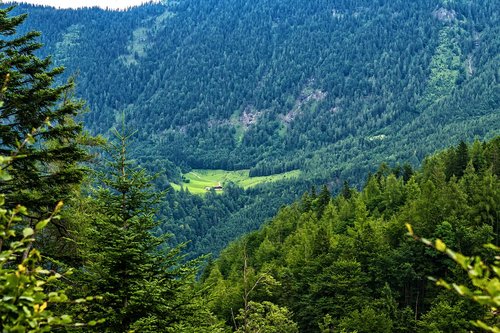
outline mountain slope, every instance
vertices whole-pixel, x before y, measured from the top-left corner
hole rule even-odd
[[[414,132],[415,127],[456,123],[456,118],[487,117],[498,113],[498,79],[494,66],[498,61],[497,17],[494,13],[494,2],[450,2],[446,5],[430,0],[408,3],[404,1],[318,1],[311,4],[300,1],[228,1],[192,0],[165,6],[146,6],[122,13],[93,10],[68,11],[30,10],[34,26],[51,35],[54,27],[47,29],[38,16],[55,15],[62,24],[52,40],[44,40],[58,63],[68,66],[70,72],[79,71],[80,90],[93,110],[87,118],[89,127],[100,132],[107,130],[124,109],[130,124],[141,129],[141,141],[147,140],[152,154],[168,157],[178,164],[192,167],[232,169],[253,168],[255,174],[265,174],[303,167],[306,154],[325,148],[332,150],[351,137],[374,141],[378,138],[401,139],[394,131]],[[477,134],[482,137],[489,132],[487,127]],[[448,142],[431,143],[432,149]],[[490,103],[485,109],[477,100]],[[480,91],[489,96],[474,96]],[[425,149],[416,156],[420,158],[426,153]],[[386,149],[392,154],[397,149]]]
[[[358,186],[381,162],[418,164],[426,154],[459,141],[492,137],[499,132],[500,117],[499,56],[499,20],[494,0],[477,1],[325,0],[310,2],[294,0],[183,0],[162,5],[148,5],[121,12],[106,11],[97,9],[57,10],[42,7],[22,6],[16,10],[30,13],[26,29],[41,29],[47,54],[52,54],[55,63],[65,65],[70,73],[77,73],[78,95],[88,100],[90,112],[84,116],[87,128],[96,133],[105,133],[125,115],[127,123],[138,130],[132,146],[137,157],[152,170],[167,173],[162,182],[181,180],[179,169],[249,169],[252,176],[267,175],[300,169],[302,177],[295,182],[271,185],[243,192],[239,198],[216,197],[195,204],[211,217],[196,223],[198,210],[178,209],[168,203],[164,214],[170,218],[163,231],[173,230],[180,240],[195,239],[192,245],[199,252],[214,251],[243,231],[253,229],[272,215],[280,205],[290,202],[311,185],[325,183],[337,190],[345,179]],[[173,193],[176,203],[199,201]]]
[[[208,267],[202,279],[205,287],[211,291],[211,309],[231,326],[234,321],[233,314],[244,308],[246,299],[256,302],[271,302],[290,309],[302,332],[355,331],[362,333],[381,332],[468,332],[471,319],[488,318],[490,325],[498,325],[498,320],[488,314],[487,310],[436,286],[429,276],[462,283],[466,280],[464,273],[453,261],[409,237],[405,224],[410,223],[417,234],[433,241],[439,237],[449,248],[456,249],[467,255],[480,255],[484,258],[493,258],[496,252],[485,249],[484,243],[500,244],[500,230],[500,136],[489,142],[482,143],[478,141],[468,147],[464,143],[428,158],[420,171],[408,173],[382,166],[374,175],[370,176],[362,191],[347,189],[333,199],[325,187],[318,193],[307,194],[294,204],[283,208],[273,219],[259,230],[246,235],[226,248],[217,260]],[[328,324],[329,330],[320,329],[321,324]]]

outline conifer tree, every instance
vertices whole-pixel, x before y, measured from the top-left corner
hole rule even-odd
[[[346,181],[344,181],[343,186],[341,192],[342,196],[346,199],[350,199],[351,195],[352,195],[352,191],[350,187],[348,182]]]
[[[12,177],[0,180],[0,192],[5,194],[5,208],[12,209],[21,204],[30,208],[30,214],[22,219],[25,226],[32,228],[40,221],[48,218],[59,201],[69,201],[78,191],[86,172],[81,162],[86,161],[89,155],[85,148],[90,141],[84,135],[82,125],[74,119],[83,107],[83,102],[74,98],[72,94],[74,83],[71,79],[65,84],[57,84],[58,77],[63,73],[63,67],[53,67],[50,58],[40,58],[35,55],[43,45],[37,42],[40,33],[31,31],[23,35],[17,34],[17,29],[26,20],[26,15],[12,16],[13,7],[0,9],[0,101],[0,155],[14,157],[11,163],[3,167]],[[45,256],[68,263],[74,262],[75,255],[74,247],[68,252],[68,245],[73,243],[67,240],[73,239],[74,219],[68,213],[66,208],[61,214],[61,219],[52,221],[36,236],[36,244],[29,245],[40,249]]]
[[[136,166],[127,156],[127,141],[132,134],[113,130],[116,139],[107,150],[109,159],[103,171],[98,174],[98,185],[94,192],[91,227],[86,236],[87,240],[84,251],[85,263],[83,269],[84,279],[81,290],[87,287],[97,295],[103,295],[103,301],[90,307],[89,318],[103,317],[107,320],[103,327],[95,328],[100,332],[178,332],[189,331],[189,327],[204,327],[204,332],[218,332],[218,325],[211,315],[201,306],[201,299],[192,288],[197,268],[197,262],[181,263],[180,247],[166,250],[165,237],[153,236],[152,229],[158,224],[155,218],[155,205],[159,201],[161,194],[153,190],[152,179],[144,169]]]
[[[326,185],[323,185],[321,191],[317,197],[316,206],[315,208],[319,218],[321,218],[326,207],[330,201],[331,197],[331,194]]]
[[[20,36],[16,35],[16,31],[26,18],[26,15],[11,16],[12,7],[0,9],[0,82],[1,88],[0,97],[2,104],[0,108],[0,155],[5,156],[17,156],[7,168],[11,178],[0,180],[0,191],[5,194],[6,207],[12,208],[19,204],[30,207],[30,224],[32,228],[36,222],[50,215],[57,202],[64,200],[71,196],[73,187],[82,181],[84,170],[79,163],[89,157],[83,146],[82,126],[73,119],[83,107],[83,102],[72,97],[73,81],[60,85],[55,84],[57,78],[63,71],[63,67],[53,67],[50,58],[40,59],[34,54],[43,46],[35,40],[41,34],[32,31]],[[56,221],[52,221],[44,232],[46,238],[51,239],[47,234],[66,235],[67,223],[57,220],[59,233],[53,233]]]
[[[469,155],[468,148],[467,144],[463,141],[461,141],[453,153],[454,153],[454,159],[452,160],[451,171],[452,175],[457,176],[455,177],[460,178],[463,176],[468,164],[469,160]]]

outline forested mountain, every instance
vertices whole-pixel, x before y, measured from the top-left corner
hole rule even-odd
[[[30,13],[25,29],[42,30],[43,54],[52,55],[55,64],[67,66],[66,75],[76,75],[77,95],[88,101],[89,111],[84,117],[86,126],[94,133],[107,133],[124,115],[128,125],[138,130],[131,148],[135,157],[149,169],[163,174],[156,183],[161,186],[181,180],[180,172],[193,168],[250,169],[251,176],[266,175],[301,169],[301,178],[286,184],[276,184],[245,191],[233,189],[220,196],[193,197],[185,193],[171,193],[162,211],[168,220],[160,229],[174,232],[177,241],[193,240],[189,247],[199,253],[216,251],[237,235],[257,227],[281,205],[289,203],[313,184],[326,184],[335,191],[345,180],[360,187],[368,171],[372,171],[382,162],[418,165],[426,154],[463,140],[490,138],[498,133],[500,95],[498,66],[500,58],[498,5],[495,0],[475,1],[332,0],[310,1],[182,0],[158,5],[147,5],[120,12],[96,9],[58,10],[43,7],[21,6],[16,11]]]
[[[280,210],[279,214],[260,230],[249,234],[226,248],[218,259],[208,267],[202,281],[212,294],[211,310],[226,320],[228,325],[253,326],[255,305],[271,302],[277,306],[289,309],[301,332],[356,332],[363,333],[386,332],[479,332],[469,321],[479,318],[490,318],[489,324],[499,328],[498,314],[491,313],[485,308],[456,296],[437,286],[428,277],[444,277],[459,284],[467,283],[467,276],[451,259],[417,242],[407,235],[406,223],[412,225],[415,233],[433,239],[440,239],[448,246],[468,255],[480,254],[491,262],[495,253],[482,245],[488,241],[498,246],[500,241],[500,163],[500,137],[488,143],[475,142],[470,147],[463,143],[425,160],[421,171],[407,173],[382,165],[377,172],[371,175],[361,191],[346,187],[339,195],[332,199],[326,187],[316,192],[306,194],[297,202]],[[238,313],[237,309],[247,316],[244,321],[234,322],[233,313]],[[498,285],[498,272],[489,276],[496,281],[488,286]]]
[[[418,172],[408,164],[392,167],[384,163],[370,175],[359,192],[345,181],[339,195],[332,197],[328,186],[314,187],[296,203],[283,207],[271,222],[231,244],[201,272],[206,256],[188,260],[185,245],[171,246],[169,230],[179,231],[177,238],[199,236],[198,244],[217,249],[229,235],[215,237],[214,230],[227,230],[232,237],[276,206],[316,180],[306,170],[296,179],[282,176],[274,185],[245,190],[228,182],[220,196],[210,187],[203,197],[192,196],[181,188],[179,193],[157,190],[163,184],[129,156],[141,156],[135,132],[122,117],[120,126],[111,129],[107,141],[88,135],[78,117],[85,103],[73,96],[74,80],[61,81],[62,67],[54,66],[49,58],[40,58],[39,32],[17,32],[27,15],[12,15],[13,8],[0,8],[0,327],[3,332],[42,332],[287,333],[310,332],[332,333],[405,332],[498,332],[500,299],[500,180],[500,135],[488,141],[464,142],[426,159]],[[216,218],[221,213],[234,216],[250,213],[237,231],[230,223],[222,229]],[[431,74],[441,83],[426,92],[433,95],[445,89],[439,61],[431,60]],[[450,11],[437,10],[434,15],[446,20],[455,15]],[[302,101],[307,104],[310,96],[325,96],[315,90]],[[161,216],[177,222],[177,226],[162,222]],[[189,220],[193,214],[203,216],[203,220]],[[268,211],[253,212],[257,206]]]

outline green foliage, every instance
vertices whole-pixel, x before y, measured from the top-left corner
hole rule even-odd
[[[464,320],[462,314],[465,309],[458,304],[451,305],[447,300],[438,300],[422,318],[422,320],[419,324],[418,331],[423,333],[426,332],[450,332],[448,333],[457,332],[463,333],[470,332],[471,328],[467,320]]]
[[[500,276],[499,257],[496,255],[494,263],[490,264],[486,263],[479,257],[464,256],[463,254],[453,251],[439,238],[433,242],[429,240],[415,236],[412,227],[408,223],[407,227],[410,235],[440,252],[444,253],[459,265],[462,269],[466,271],[472,287],[454,282],[450,283],[443,279],[436,280],[436,284],[444,287],[455,292],[459,295],[473,300],[473,301],[489,308],[488,313],[484,320],[475,320],[474,325],[487,331],[496,333],[500,331],[498,327],[500,323],[498,316],[498,309],[500,306]],[[500,253],[500,248],[489,243],[486,247]],[[449,309],[444,312],[449,314],[450,319],[454,317]]]
[[[75,310],[84,312],[86,318],[106,317],[104,325],[96,326],[95,330],[101,332],[194,332],[194,328],[204,328],[206,332],[220,332],[221,326],[218,322],[205,308],[200,292],[193,288],[195,275],[197,270],[197,262],[182,263],[181,247],[168,248],[165,242],[166,238],[153,236],[153,228],[158,224],[155,218],[155,205],[159,200],[162,193],[153,191],[151,182],[153,178],[127,158],[127,142],[131,134],[115,132],[115,140],[110,143],[105,168],[98,175],[98,181],[93,191],[93,200],[90,204],[91,216],[91,227],[82,237],[84,262],[81,271],[81,279],[75,292],[89,291],[103,296],[103,301]]]
[[[53,87],[55,77],[62,73],[62,68],[51,68],[50,58],[40,59],[34,54],[42,46],[34,40],[40,35],[36,32],[29,32],[20,36],[15,35],[17,28],[26,19],[25,15],[8,17],[13,8],[0,8],[0,76],[3,82],[0,94],[1,131],[0,172],[0,262],[0,326],[3,332],[46,332],[73,327],[89,327],[103,321],[95,319],[87,323],[77,323],[63,310],[69,304],[81,304],[94,300],[91,296],[71,301],[61,287],[71,272],[62,275],[55,265],[48,265],[45,252],[54,235],[50,225],[56,225],[62,229],[69,225],[61,221],[62,199],[69,198],[73,189],[82,181],[83,169],[77,164],[88,156],[82,147],[81,126],[72,120],[83,104],[69,96],[73,86],[72,82]],[[51,252],[52,257],[62,253]],[[23,204],[29,205],[29,211]],[[40,246],[44,251],[42,257]]]
[[[83,175],[83,169],[78,163],[86,158],[87,154],[82,145],[82,126],[73,119],[82,109],[84,103],[72,97],[73,81],[57,86],[56,81],[63,71],[63,67],[53,67],[50,58],[40,59],[36,54],[42,46],[36,40],[41,34],[32,31],[21,35],[16,34],[17,29],[26,20],[26,15],[10,16],[13,7],[0,9],[0,76],[3,86],[1,98],[3,102],[0,110],[1,124],[0,139],[2,143],[0,152],[4,157],[14,154],[24,157],[13,160],[8,166],[9,172],[13,177],[9,180],[3,180],[0,184],[3,193],[7,195],[7,205],[13,207],[20,202],[30,207],[34,215],[49,214],[58,201],[66,199],[70,194],[73,187],[81,182]]]
[[[163,187],[170,182],[181,185],[181,174],[196,169],[248,170],[251,178],[301,170],[300,176],[283,184],[275,183],[238,193],[238,197],[222,196],[201,201],[183,193],[172,193],[161,212],[166,221],[161,231],[174,233],[177,244],[189,240],[188,251],[196,254],[212,252],[216,254],[231,240],[259,226],[276,214],[278,208],[294,201],[313,185],[328,184],[329,191],[336,192],[346,180],[353,187],[360,188],[368,172],[374,172],[380,161],[418,166],[425,155],[461,141],[484,140],[497,135],[500,120],[497,70],[500,59],[499,26],[496,0],[468,1],[341,0],[334,3],[330,1],[266,0],[194,0],[147,5],[121,12],[96,9],[58,10],[36,6],[20,6],[16,12],[30,12],[29,27],[45,32],[41,39],[46,45],[41,54],[53,55],[54,63],[65,65],[70,73],[78,73],[77,95],[89,101],[90,111],[83,116],[92,133],[106,133],[117,124],[123,110],[130,126],[139,130],[131,143],[130,154],[150,171],[162,173],[155,181]],[[402,181],[409,181],[409,172]]]
[[[443,27],[439,34],[439,44],[431,61],[430,66],[430,75],[424,99],[429,103],[436,102],[434,101],[450,94],[456,86],[456,84],[461,72],[465,70],[463,63],[464,59],[462,53],[458,40],[460,37],[457,27]]]
[[[286,308],[280,307],[270,302],[265,301],[261,303],[252,302],[249,302],[247,311],[240,309],[240,314],[234,318],[238,321],[243,321],[246,323],[240,327],[234,332],[239,333],[255,333],[259,332],[280,333],[299,333],[298,328],[296,323],[291,318],[291,314]]]
[[[371,332],[388,333],[392,332],[392,322],[388,315],[383,312],[379,312],[375,309],[371,307],[367,306],[360,311],[356,310],[349,314],[349,316],[342,318],[339,323],[339,328],[346,332],[350,332],[367,333]]]
[[[26,207],[19,205],[12,210],[5,207],[5,195],[1,194],[0,199],[0,325],[3,332],[51,332],[56,328],[73,326],[78,327],[95,325],[97,321],[86,323],[75,323],[70,315],[59,313],[54,306],[71,302],[63,289],[58,288],[56,282],[63,277],[60,273],[46,269],[42,264],[42,255],[39,250],[32,246],[37,233],[41,233],[50,221],[57,218],[62,206],[62,201],[57,206],[49,217],[37,223],[35,228],[23,228],[23,219],[30,213]],[[6,180],[11,178],[4,169],[14,159],[10,157],[0,157],[0,179]],[[93,300],[93,296],[86,299],[80,299],[72,302],[79,303]]]
[[[417,231],[458,247],[463,255],[447,253],[472,272],[472,285],[439,283],[481,302],[494,302],[498,282],[496,266],[468,257],[472,252],[491,259],[491,251],[479,245],[489,242],[499,245],[500,180],[500,139],[468,147],[465,141],[498,135],[498,18],[494,1],[470,2],[444,2],[438,10],[434,1],[341,1],[333,8],[329,1],[203,1],[193,0],[120,13],[92,9],[58,12],[58,19],[47,19],[50,9],[26,7],[42,15],[32,21],[52,32],[46,40],[56,59],[82,72],[80,94],[88,97],[94,110],[85,117],[94,132],[105,132],[119,119],[117,110],[125,109],[128,122],[140,131],[127,148],[128,135],[116,133],[118,140],[89,197],[81,203],[90,207],[77,220],[89,219],[91,228],[82,227],[78,247],[81,259],[72,294],[102,294],[102,302],[93,304],[77,303],[72,311],[89,322],[86,331],[128,332],[222,332],[225,326],[211,314],[212,310],[231,327],[237,316],[243,324],[236,329],[316,332],[320,330],[400,332],[461,330],[462,323],[485,317],[477,326],[495,328],[495,314],[467,299],[458,300],[425,279],[430,275],[447,277],[451,281],[463,281],[466,277],[451,260],[404,238],[404,223],[411,223]],[[82,104],[70,97],[71,82],[51,89],[62,69],[34,56],[39,47],[32,32],[16,38],[13,34],[25,16],[9,18],[10,8],[0,10],[2,94],[2,155],[20,155],[8,167],[14,177],[0,179],[9,209],[21,201],[33,206],[36,216],[20,238],[28,241],[23,257],[40,260],[31,248],[35,234],[50,243],[50,213],[57,200],[71,197],[84,172],[77,163],[87,156],[81,149],[81,126],[72,119]],[[151,178],[128,159],[129,151],[152,169],[163,173],[156,182],[159,187],[181,179],[180,170],[172,165],[172,160],[188,172],[191,168],[238,170],[250,168],[249,176],[263,176],[301,169],[298,179],[245,190],[229,184],[221,196],[211,192],[201,199],[186,192],[154,193]],[[199,262],[183,260],[180,247],[170,247],[152,232],[177,231],[176,243],[193,238],[193,250],[218,249],[236,235],[255,228],[278,207],[310,188],[311,183],[328,183],[318,194],[314,189],[297,204],[284,208],[267,226],[235,243],[208,269],[201,289],[193,283]],[[459,146],[426,160],[421,171],[382,165],[360,193],[348,184],[360,185],[361,176],[383,157],[390,163],[405,160],[417,165],[426,152],[463,139]],[[16,258],[5,269],[19,269],[19,276],[33,267]],[[155,209],[161,195],[169,201],[158,208],[169,221],[160,225]],[[341,197],[330,198],[330,191],[345,181]],[[47,313],[41,295],[35,312]],[[108,320],[102,325],[92,327],[102,315]],[[443,319],[453,317],[454,325],[447,328]],[[432,241],[439,250],[448,251],[443,243]]]
[[[75,118],[83,110],[83,102],[73,96],[74,84],[72,78],[62,84],[58,84],[64,68],[53,66],[50,57],[40,59],[41,45],[39,41],[40,33],[32,31],[21,33],[27,15],[13,16],[14,7],[0,8],[0,81],[2,85],[0,96],[0,155],[17,157],[4,167],[12,177],[0,179],[0,192],[5,194],[5,207],[13,209],[20,204],[30,208],[30,214],[21,220],[25,226],[33,229],[41,221],[45,221],[46,227],[41,231],[36,233],[36,247],[57,261],[71,262],[76,260],[72,231],[74,227],[73,220],[70,215],[63,212],[59,220],[46,220],[59,201],[70,202],[86,174],[82,162],[90,157],[84,146],[95,143],[83,133],[81,124]]]
[[[67,302],[68,298],[62,290],[54,290],[50,283],[62,276],[57,273],[51,272],[41,266],[42,257],[38,249],[30,249],[34,240],[35,230],[26,227],[21,233],[18,226],[22,224],[22,216],[28,214],[27,208],[19,206],[12,210],[5,209],[5,198],[3,194],[0,198],[0,292],[1,296],[0,305],[0,322],[3,332],[50,332],[55,327],[72,323],[71,317],[67,315],[57,315],[51,309],[53,305],[62,302]],[[47,220],[41,222],[37,225],[36,232],[40,232],[53,216]],[[61,208],[58,207],[55,213]]]
[[[325,189],[318,194],[314,189],[295,204],[282,208],[277,216],[260,230],[250,234],[228,247],[210,267],[204,285],[213,287],[210,294],[213,300],[210,304],[215,313],[226,320],[228,325],[232,324],[231,309],[245,309],[241,296],[246,284],[241,280],[241,268],[247,263],[252,282],[262,274],[271,274],[277,282],[266,292],[254,292],[251,301],[261,303],[267,301],[289,309],[301,332],[458,332],[471,330],[470,322],[484,317],[489,326],[495,320],[491,317],[495,313],[467,299],[460,299],[435,286],[428,276],[446,276],[448,280],[461,282],[456,284],[457,291],[481,298],[487,294],[476,294],[476,289],[494,290],[498,281],[494,267],[488,270],[474,259],[466,263],[477,281],[471,285],[452,259],[420,246],[406,237],[405,223],[411,223],[417,234],[425,233],[436,239],[442,239],[452,246],[457,246],[465,254],[479,253],[490,261],[493,257],[490,249],[485,249],[481,244],[498,241],[498,210],[500,206],[500,178],[494,173],[500,160],[496,158],[485,158],[481,170],[472,169],[473,155],[469,154],[460,180],[453,172],[457,169],[455,153],[461,149],[471,151],[470,147],[457,147],[428,158],[420,171],[411,171],[411,178],[405,180],[400,168],[391,168],[386,165],[369,178],[362,192],[350,188],[348,196],[341,194],[330,200]],[[475,146],[475,155],[490,156],[489,151],[497,151],[500,141],[496,139]],[[448,251],[441,242],[436,243],[442,251]],[[246,253],[246,262],[241,257],[242,252]],[[465,260],[457,254],[453,259]],[[453,174],[448,180],[446,174]],[[499,297],[493,294],[491,300]]]
[[[96,109],[86,116],[89,129],[104,133],[116,123],[116,110],[128,109],[127,120],[141,130],[134,146],[140,158],[151,160],[166,158],[179,165],[200,169],[238,170],[251,168],[252,175],[269,175],[302,168],[314,175],[330,173],[332,169],[343,170],[354,179],[382,156],[422,159],[424,153],[443,147],[464,135],[469,139],[495,129],[487,119],[496,115],[494,68],[498,19],[494,14],[494,2],[441,4],[431,1],[408,3],[400,0],[371,2],[363,0],[333,4],[323,0],[312,4],[280,0],[273,3],[261,0],[249,4],[243,0],[218,2],[209,0],[186,3],[172,3],[141,7],[120,13],[92,9],[57,12],[58,24],[47,25],[54,12],[44,8],[22,7],[31,13],[33,26],[52,32],[45,40],[56,59],[73,70],[80,70],[81,93]],[[466,121],[468,126],[460,128],[461,117],[443,117],[455,112],[454,103],[467,102],[468,92],[480,91],[494,103],[473,107],[463,113],[476,114],[480,121]],[[446,21],[438,15],[441,10],[454,18]],[[440,122],[450,126],[441,126],[442,134],[432,132]],[[98,33],[98,28],[107,25],[107,34]],[[107,52],[103,54],[97,46],[106,46]]]

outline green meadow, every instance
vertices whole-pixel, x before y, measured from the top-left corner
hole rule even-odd
[[[272,182],[294,178],[297,178],[300,174],[300,170],[296,170],[284,173],[266,176],[252,177],[249,176],[249,170],[228,171],[223,170],[196,169],[188,173],[184,174],[184,177],[190,181],[179,184],[171,184],[174,189],[179,190],[182,188],[189,190],[192,194],[203,194],[207,192],[206,188],[216,186],[220,183],[223,187],[227,182],[232,182],[245,189],[259,184]]]

